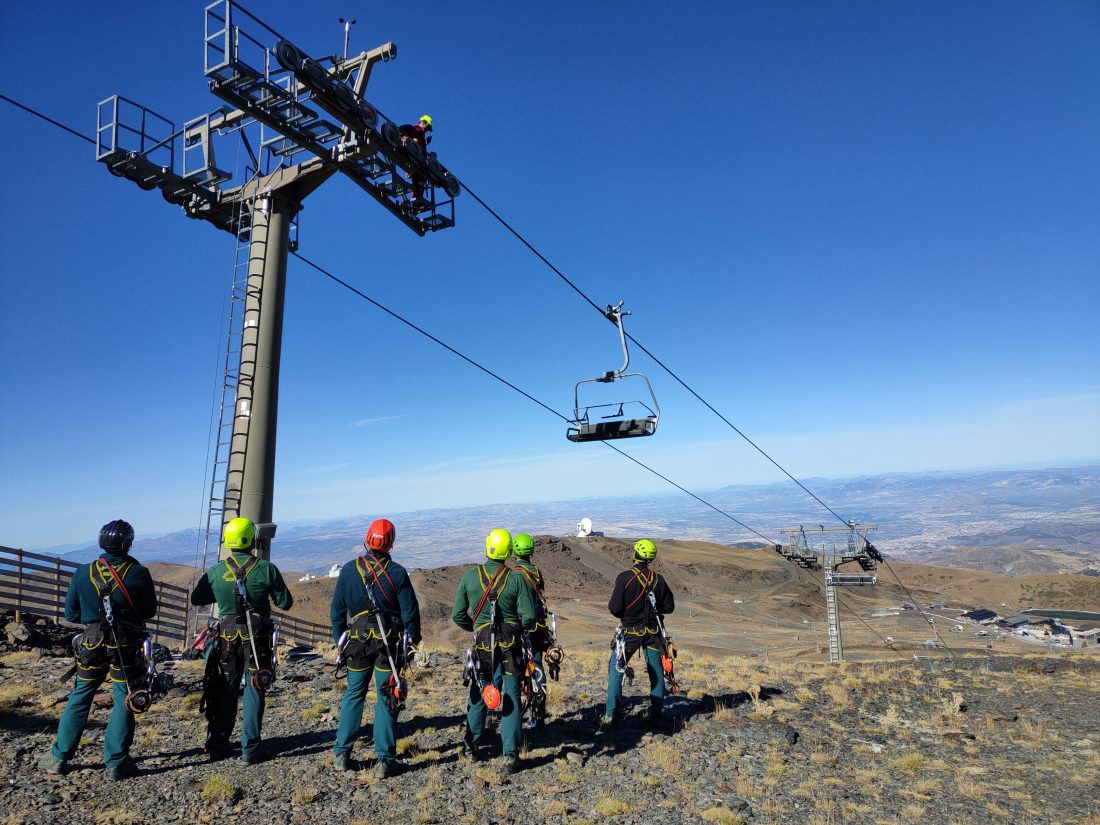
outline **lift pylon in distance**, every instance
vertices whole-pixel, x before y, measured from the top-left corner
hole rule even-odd
[[[617,370],[606,372],[599,377],[583,379],[576,383],[574,395],[574,418],[567,429],[566,437],[572,442],[602,441],[647,436],[655,434],[660,415],[659,405],[648,378],[641,372],[627,372],[629,365],[629,356],[622,317],[632,314],[622,309],[623,301],[615,306],[607,305],[605,315],[617,326],[625,363]],[[648,390],[649,402],[636,400],[580,406],[580,387],[586,383],[614,383],[625,379],[640,379]],[[639,415],[627,415],[627,409],[643,413]],[[606,410],[611,410],[606,414],[601,413]]]

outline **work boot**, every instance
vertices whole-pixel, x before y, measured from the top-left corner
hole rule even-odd
[[[241,760],[247,765],[253,765],[262,763],[268,761],[272,756],[270,751],[265,745],[261,744],[249,753],[242,753]]]
[[[374,770],[374,777],[377,779],[385,779],[396,776],[403,771],[404,765],[396,760],[384,760],[380,759],[377,763]]]
[[[38,762],[38,766],[48,774],[53,775],[64,775],[68,769],[68,760],[55,758],[51,753],[49,753]]]
[[[226,758],[231,755],[232,747],[229,742],[211,738],[208,738],[204,746],[204,751],[207,755],[208,761],[213,762]]]
[[[107,767],[107,776],[110,781],[119,781],[139,775],[139,770],[135,762],[127,756],[123,761],[116,765]]]
[[[359,761],[352,758],[351,752],[339,752],[334,754],[333,759],[333,766],[338,771],[357,771],[361,767]]]
[[[657,704],[652,704],[649,710],[648,717],[648,724],[652,729],[659,730],[662,728],[664,719],[662,706]]]
[[[513,755],[503,755],[499,764],[499,771],[502,776],[510,776],[516,772],[518,765],[517,757]]]
[[[613,716],[603,715],[599,717],[597,725],[599,730],[604,731],[609,731],[613,729],[614,725],[614,720]]]
[[[473,762],[480,762],[484,759],[477,745],[472,745],[468,743],[464,742],[461,748],[461,755]]]

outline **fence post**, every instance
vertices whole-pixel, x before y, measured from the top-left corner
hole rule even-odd
[[[61,592],[61,562],[59,558],[54,561],[55,573],[55,622],[60,624],[61,614],[61,602],[64,597]]]
[[[15,553],[17,558],[16,569],[16,586],[17,590],[16,601],[16,621],[20,621],[20,609],[22,605],[23,560],[23,553],[22,549],[16,549]]]

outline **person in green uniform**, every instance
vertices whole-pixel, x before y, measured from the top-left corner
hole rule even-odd
[[[544,653],[550,646],[552,641],[549,626],[549,613],[545,599],[545,581],[541,571],[532,560],[534,542],[530,534],[518,533],[513,536],[513,553],[516,559],[515,571],[523,577],[531,589],[535,598],[536,620],[534,627],[529,634],[533,662],[537,667],[531,679],[537,680],[539,690],[537,695],[541,697],[530,710],[527,727],[534,730],[545,723],[546,705],[546,677],[544,669]]]
[[[236,721],[239,683],[245,678],[241,758],[247,764],[261,763],[272,756],[260,737],[265,706],[265,692],[273,680],[271,602],[283,610],[291,609],[293,599],[278,568],[270,562],[253,555],[256,539],[256,526],[248,518],[235,518],[226,523],[223,532],[223,545],[231,554],[210,568],[197,583],[191,594],[191,603],[198,606],[217,603],[220,619],[220,632],[217,645],[211,645],[207,655],[204,700],[208,729],[205,749],[212,761],[229,756],[231,735]]]
[[[658,619],[675,610],[674,597],[663,576],[649,567],[657,555],[657,548],[650,539],[642,539],[634,544],[632,567],[617,576],[608,607],[611,614],[620,620],[624,640],[625,654],[624,661],[617,662],[616,649],[612,649],[608,670],[608,686],[605,713],[599,720],[599,728],[610,729],[618,719],[622,695],[623,674],[617,668],[625,667],[634,653],[642,649],[650,685],[650,702],[649,721],[655,725],[662,721],[665,687],[661,657],[661,640]]]
[[[518,677],[522,664],[522,632],[533,628],[536,620],[534,595],[524,579],[504,563],[513,550],[511,537],[507,530],[493,529],[486,538],[486,562],[472,567],[464,573],[457,587],[452,609],[452,619],[461,629],[475,633],[473,651],[481,685],[490,685],[497,679],[503,686],[500,729],[502,746],[501,773],[507,775],[515,772],[521,741],[520,698]],[[484,729],[486,706],[477,680],[472,679],[468,698],[466,730],[463,749],[474,761],[481,758],[480,747]]]
[[[376,684],[376,699],[373,726],[377,778],[386,778],[400,772],[401,766],[397,759],[395,730],[396,708],[404,699],[400,674],[391,671],[391,659],[399,672],[405,665],[401,642],[402,634],[408,634],[408,642],[414,647],[421,642],[419,606],[406,569],[389,557],[395,540],[395,526],[388,519],[377,519],[370,526],[363,542],[366,553],[342,567],[333,595],[330,614],[333,638],[339,643],[346,630],[348,635],[341,654],[347,666],[348,680],[340,708],[333,762],[336,770],[354,770],[360,766],[352,759],[352,751],[360,730],[365,698],[374,671]]]
[[[145,622],[156,615],[157,597],[149,571],[128,554],[134,539],[134,527],[119,518],[104,525],[99,535],[99,546],[104,551],[98,559],[77,568],[70,581],[65,602],[65,620],[87,625],[78,640],[75,683],[61,718],[56,738],[50,752],[39,764],[50,774],[64,774],[79,745],[96,691],[109,675],[112,684],[113,708],[104,736],[103,755],[109,779],[120,780],[137,775],[139,769],[129,755],[134,736],[135,718],[127,703],[127,682],[140,678],[141,671],[137,664],[138,650],[146,637]],[[105,603],[110,603],[110,617]]]

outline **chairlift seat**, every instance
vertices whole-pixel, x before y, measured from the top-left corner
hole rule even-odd
[[[611,421],[588,422],[584,421],[578,422],[567,430],[567,438],[572,442],[604,441],[625,438],[650,436],[655,433],[657,422],[657,417],[644,417],[633,419],[623,419]]]

